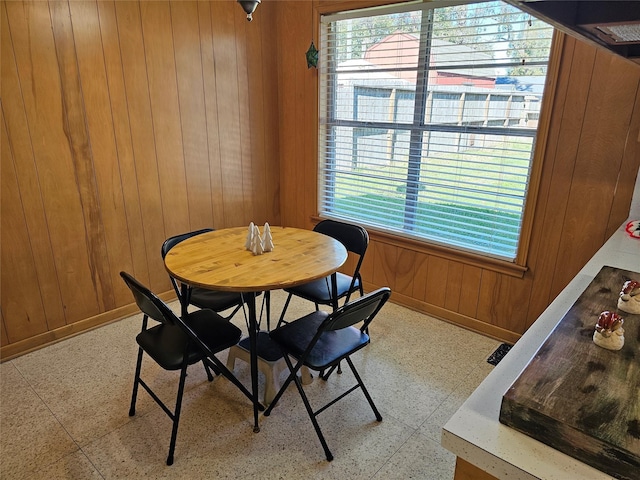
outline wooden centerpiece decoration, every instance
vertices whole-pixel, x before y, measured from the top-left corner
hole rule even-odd
[[[621,285],[635,285],[633,279],[640,279],[640,273],[604,266],[563,317],[518,378],[503,396],[499,419],[504,424],[618,479],[638,480],[640,476],[640,314],[625,313],[623,319],[618,305]],[[619,349],[599,348],[600,337]],[[635,291],[636,285],[627,294]]]

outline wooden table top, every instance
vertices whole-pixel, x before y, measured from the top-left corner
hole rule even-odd
[[[270,226],[275,250],[259,255],[253,255],[251,251],[244,249],[248,227],[241,227],[218,230],[202,234],[183,241],[171,249],[165,257],[165,268],[175,278],[189,285],[221,291],[248,292],[278,289],[291,287],[328,276],[339,269],[347,259],[347,251],[341,243],[333,238],[313,231],[287,227]]]

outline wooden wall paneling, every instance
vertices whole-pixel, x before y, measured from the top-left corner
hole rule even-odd
[[[71,17],[70,6],[65,2],[50,2],[50,11],[60,75],[60,84],[62,91],[63,125],[70,147],[71,158],[84,221],[84,232],[78,231],[84,235],[78,238],[85,238],[92,284],[85,284],[84,293],[89,285],[93,285],[97,305],[86,305],[92,308],[95,314],[116,308],[105,235],[105,229],[96,180],[96,172],[90,136],[88,129],[84,94],[80,80],[80,74]],[[87,317],[81,316],[68,319],[71,323]]]
[[[608,239],[628,217],[629,213],[630,203],[638,174],[640,166],[640,78],[640,69],[625,62],[620,65],[621,71],[621,75],[628,76],[636,76],[638,86],[634,103],[633,112],[627,136],[625,142],[624,152],[622,158],[622,163],[617,182],[610,216],[605,235]]]
[[[212,25],[212,31],[215,32],[214,53],[216,77],[217,101],[219,116],[221,161],[222,171],[224,211],[225,216],[223,226],[227,227],[244,225],[244,203],[241,143],[245,140],[240,135],[241,128],[240,124],[238,75],[235,39],[235,19],[237,4],[230,2],[210,2]]]
[[[120,221],[126,220],[126,230],[119,230],[120,237],[116,240],[129,250],[132,271],[128,271],[146,286],[150,284],[148,265],[142,218],[141,202],[139,194],[126,94],[116,15],[114,2],[97,2],[99,22],[99,26],[111,119],[106,119],[104,128],[112,130],[115,145],[115,152],[111,151],[110,155],[115,155],[119,177],[116,183],[119,179],[124,210],[119,210],[120,215],[125,215]],[[114,285],[117,301],[123,300],[117,285],[121,283],[122,287],[127,288],[120,278]],[[116,268],[112,268],[112,275],[119,274],[118,268],[127,266],[118,264]],[[131,301],[130,292],[123,297],[125,302]],[[109,240],[111,249],[113,240]],[[111,233],[107,226],[107,234]],[[114,190],[113,195],[119,195]],[[110,206],[104,207],[108,211]],[[127,258],[126,252],[122,254]]]
[[[189,205],[187,197],[187,188],[177,86],[175,56],[173,45],[170,4],[166,1],[142,2],[140,4],[143,38],[153,125],[162,209],[166,237],[189,231]]]
[[[1,309],[3,317],[7,320],[5,325],[8,343],[18,341],[46,331],[47,326],[44,308],[41,297],[33,287],[38,284],[35,260],[30,246],[28,230],[15,168],[4,118],[2,115],[1,133],[0,200],[0,213],[2,220],[2,227],[0,231],[2,268],[0,273],[1,297]]]
[[[8,344],[9,343],[8,336],[5,325],[4,317],[0,308],[0,346],[4,346]]]
[[[211,11],[209,2],[197,2],[201,47],[203,77],[208,151],[208,161],[210,174],[211,196],[213,221],[212,225],[215,229],[224,227],[224,209],[223,186],[219,129],[219,115],[217,97],[217,75],[213,49],[214,37],[211,21]]]
[[[298,41],[293,49],[294,58],[303,78],[301,84],[304,88],[304,96],[300,101],[305,107],[303,122],[311,127],[303,129],[304,139],[303,143],[304,147],[302,166],[305,179],[317,179],[313,182],[305,181],[304,197],[303,227],[312,228],[307,212],[317,213],[318,209],[317,203],[318,185],[318,117],[318,70],[312,67],[308,68],[306,64],[306,54],[312,38],[316,41],[317,37],[314,33],[317,19],[315,9],[315,2],[302,2],[308,10],[301,18],[308,18],[309,22],[298,22],[300,32]]]
[[[22,203],[29,233],[29,240],[34,258],[38,281],[32,288],[38,287],[43,304],[47,324],[51,329],[65,324],[65,317],[61,293],[58,284],[56,267],[38,176],[29,126],[19,80],[7,12],[7,3],[3,2],[0,6],[2,24],[0,28],[1,38],[0,42],[1,54],[1,88],[0,97],[7,130],[8,138],[13,150],[13,159],[16,170]],[[6,271],[3,264],[2,271]]]
[[[475,318],[489,324],[495,325],[497,317],[496,303],[501,286],[502,275],[483,268],[480,282],[477,309]]]
[[[69,3],[79,71],[82,95],[84,103],[93,169],[95,174],[97,207],[102,225],[102,237],[96,240],[103,240],[107,258],[103,261],[105,273],[109,275],[109,283],[110,295],[113,303],[103,310],[110,310],[116,306],[128,305],[131,301],[130,292],[118,274],[122,270],[133,272],[133,262],[128,240],[128,227],[124,204],[122,181],[113,127],[113,120],[103,52],[97,3],[88,1]]]
[[[579,271],[606,240],[605,234],[625,145],[626,136],[629,126],[633,105],[628,98],[635,98],[638,81],[636,76],[620,74],[620,70],[613,67],[622,64],[614,61],[611,53],[598,48],[593,73],[576,160],[574,173],[570,187],[566,218],[558,251],[560,262],[553,279],[551,294],[556,296]],[[608,122],[600,122],[604,115]]]
[[[461,263],[453,261],[449,261],[447,276],[446,290],[444,307],[448,310],[454,312],[458,312],[459,310],[462,280],[464,265]]]
[[[299,184],[296,172],[297,164],[301,161],[300,154],[300,132],[297,116],[297,96],[295,92],[297,85],[296,76],[292,70],[290,45],[295,45],[297,41],[294,26],[299,19],[297,14],[296,3],[283,1],[274,4],[277,11],[277,22],[279,26],[279,33],[277,46],[278,56],[278,85],[280,105],[279,120],[280,156],[279,163],[280,167],[281,209],[281,216],[282,224],[286,226],[298,226],[296,216],[298,199],[297,195],[310,179],[306,179],[303,185]]]
[[[199,26],[198,1],[172,1],[170,5],[171,9],[171,20],[175,57],[181,132],[183,139],[182,143],[184,160],[189,222],[189,231],[213,226],[213,216],[211,182],[207,130],[207,119],[204,86],[203,57],[201,49],[201,35]]]
[[[425,293],[425,302],[440,307],[444,307],[446,295],[448,270],[449,261],[440,257],[430,255],[428,263],[427,279]]]
[[[378,286],[387,286],[394,290],[396,285],[395,281],[396,269],[398,254],[398,249],[396,246],[382,243],[377,243],[374,252],[374,259],[372,282]]]
[[[280,206],[280,161],[279,126],[280,96],[278,92],[278,76],[277,39],[279,35],[279,25],[277,21],[277,8],[267,8],[260,14],[263,18],[261,31],[262,37],[261,42],[262,48],[261,52],[263,73],[262,83],[263,93],[263,106],[264,110],[262,123],[259,127],[262,133],[263,142],[262,149],[257,151],[261,155],[265,158],[265,168],[266,198],[268,221],[276,225],[282,225]]]
[[[482,278],[482,269],[478,267],[468,265],[464,265],[461,280],[458,312],[463,315],[473,318],[476,318],[479,298],[481,278]]]
[[[78,239],[85,238],[87,253],[93,288],[97,305],[86,305],[97,313],[114,308],[115,305],[110,275],[104,228],[101,217],[100,204],[97,193],[96,176],[91,148],[82,88],[80,81],[77,56],[71,22],[69,6],[66,2],[50,2],[51,23],[53,31],[59,71],[62,105],[62,127],[67,140],[83,219],[84,231],[78,230],[74,233],[80,235]],[[67,318],[70,323],[86,317],[80,316],[76,318]]]
[[[295,226],[302,228],[309,228],[310,220],[308,206],[309,190],[315,191],[315,182],[309,180],[318,178],[312,174],[316,171],[314,163],[315,155],[309,156],[309,150],[311,146],[309,142],[313,127],[314,121],[310,122],[308,116],[310,98],[306,96],[308,89],[306,84],[309,78],[305,60],[303,55],[306,50],[306,37],[310,35],[311,22],[301,22],[301,18],[310,19],[312,10],[312,2],[288,2],[297,18],[290,25],[295,40],[287,48],[288,52],[287,61],[290,71],[295,79],[294,91],[295,95],[295,121],[296,127],[293,131],[298,138],[295,155],[290,165],[294,173],[296,193],[294,205],[295,209]],[[300,125],[308,125],[308,128],[299,128]],[[315,202],[312,209],[315,210]]]
[[[495,302],[494,306],[495,312],[493,324],[503,329],[511,331],[519,334],[523,334],[528,326],[527,321],[527,314],[531,284],[530,279],[515,278],[511,276],[499,274],[500,278],[499,286],[500,288],[495,297]]]
[[[556,136],[550,136],[550,141],[556,141],[555,145],[549,145],[541,180],[541,194],[546,195],[546,210],[537,211],[534,223],[534,231],[540,234],[533,237],[535,248],[530,257],[530,266],[533,271],[535,280],[532,290],[530,304],[533,308],[529,318],[530,322],[532,314],[535,318],[547,307],[551,300],[551,284],[557,267],[558,251],[567,211],[567,205],[583,123],[583,119],[595,60],[595,49],[583,43],[568,39],[565,43],[558,87],[553,107],[554,112],[550,125],[550,130],[561,132]],[[562,82],[567,81],[566,87]]]
[[[250,211],[254,214],[246,223],[253,221],[261,225],[267,222],[273,222],[268,211],[269,206],[266,183],[268,167],[265,156],[264,143],[265,108],[264,103],[265,92],[263,82],[263,64],[265,60],[263,56],[270,47],[269,42],[262,43],[264,19],[263,15],[257,15],[252,22],[248,22],[243,15],[237,15],[236,25],[246,39],[242,46],[247,91],[245,108],[247,117],[245,124],[248,132],[243,136],[249,140],[246,144],[248,149],[245,170],[245,176],[248,177],[249,187],[246,193],[250,195]]]
[[[376,242],[370,241],[363,262],[360,269],[360,273],[362,277],[363,281],[365,285],[369,284],[373,284],[374,269],[375,261],[375,256]]]
[[[100,255],[89,259],[93,232],[87,230],[82,202],[90,199],[91,192],[85,191],[88,172],[83,172],[80,159],[74,164],[73,154],[79,154],[70,135],[77,133],[67,130],[75,124],[66,123],[78,112],[64,109],[73,107],[64,96],[73,92],[62,90],[61,80],[65,80],[64,64],[58,65],[49,7],[47,2],[20,3],[7,1],[6,5],[20,81],[22,94],[36,163],[37,175],[44,206],[56,268],[58,285],[63,301],[66,324],[97,314],[100,310],[96,289],[101,290],[100,284],[93,284],[105,277],[92,270]],[[64,55],[65,45],[60,44],[60,55]],[[87,215],[93,212],[93,206],[88,206]],[[58,24],[58,36],[62,33]],[[78,86],[65,85],[70,89]],[[81,175],[77,182],[76,175]]]
[[[410,297],[412,296],[415,273],[414,272],[415,260],[417,253],[411,250],[403,248],[398,248],[397,262],[395,270],[395,283],[394,288],[397,293]]]
[[[240,158],[242,174],[243,214],[240,220],[242,226],[254,220],[259,223],[257,219],[250,214],[254,211],[254,200],[255,188],[253,172],[254,157],[252,153],[253,140],[252,140],[250,96],[248,76],[247,39],[247,28],[252,27],[241,12],[236,11],[233,17],[234,21],[237,77],[239,95],[238,100],[240,147]]]
[[[549,205],[549,198],[553,181],[552,175],[559,146],[559,139],[561,132],[561,126],[562,112],[566,99],[571,70],[570,66],[573,60],[576,39],[570,36],[564,36],[559,69],[555,85],[554,102],[550,107],[554,113],[550,119],[549,131],[547,135],[545,150],[546,153],[540,173],[540,183],[534,217],[527,264],[528,268],[527,275],[533,276],[532,292],[530,292],[530,307],[532,300],[537,300],[527,313],[527,324],[536,319],[545,307],[546,289],[537,289],[537,294],[534,299],[531,294],[535,288],[538,278],[544,286],[544,274],[549,275],[549,280],[545,283],[550,284],[551,279],[550,262],[543,262],[547,257],[546,247],[548,231],[543,234],[544,222]],[[540,268],[541,273],[538,277],[538,262],[547,268]]]
[[[130,236],[130,241],[137,244],[131,250],[140,252],[144,244],[149,274],[149,285],[152,290],[162,292],[171,287],[160,256],[160,247],[166,238],[159,178],[148,82],[139,6],[137,2],[116,2],[115,7],[117,24],[128,112],[128,117],[135,164],[135,170],[142,216],[143,237]],[[136,198],[127,198],[128,204]]]
[[[412,289],[412,297],[420,301],[424,301],[428,281],[429,255],[421,252],[416,252],[414,268],[414,279]]]

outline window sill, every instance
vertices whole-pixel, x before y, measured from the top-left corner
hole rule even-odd
[[[379,231],[367,226],[367,230],[371,240],[377,242],[415,251],[425,254],[439,257],[503,274],[518,278],[523,278],[528,267],[510,262],[452,248],[396,235],[390,233]],[[311,220],[315,223],[323,219],[314,215]]]

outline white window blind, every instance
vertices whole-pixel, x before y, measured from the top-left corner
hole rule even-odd
[[[505,3],[494,1],[439,7],[437,2],[407,4],[322,17],[320,50],[319,213],[324,217],[343,219],[393,233],[512,261],[517,253],[553,28]]]

